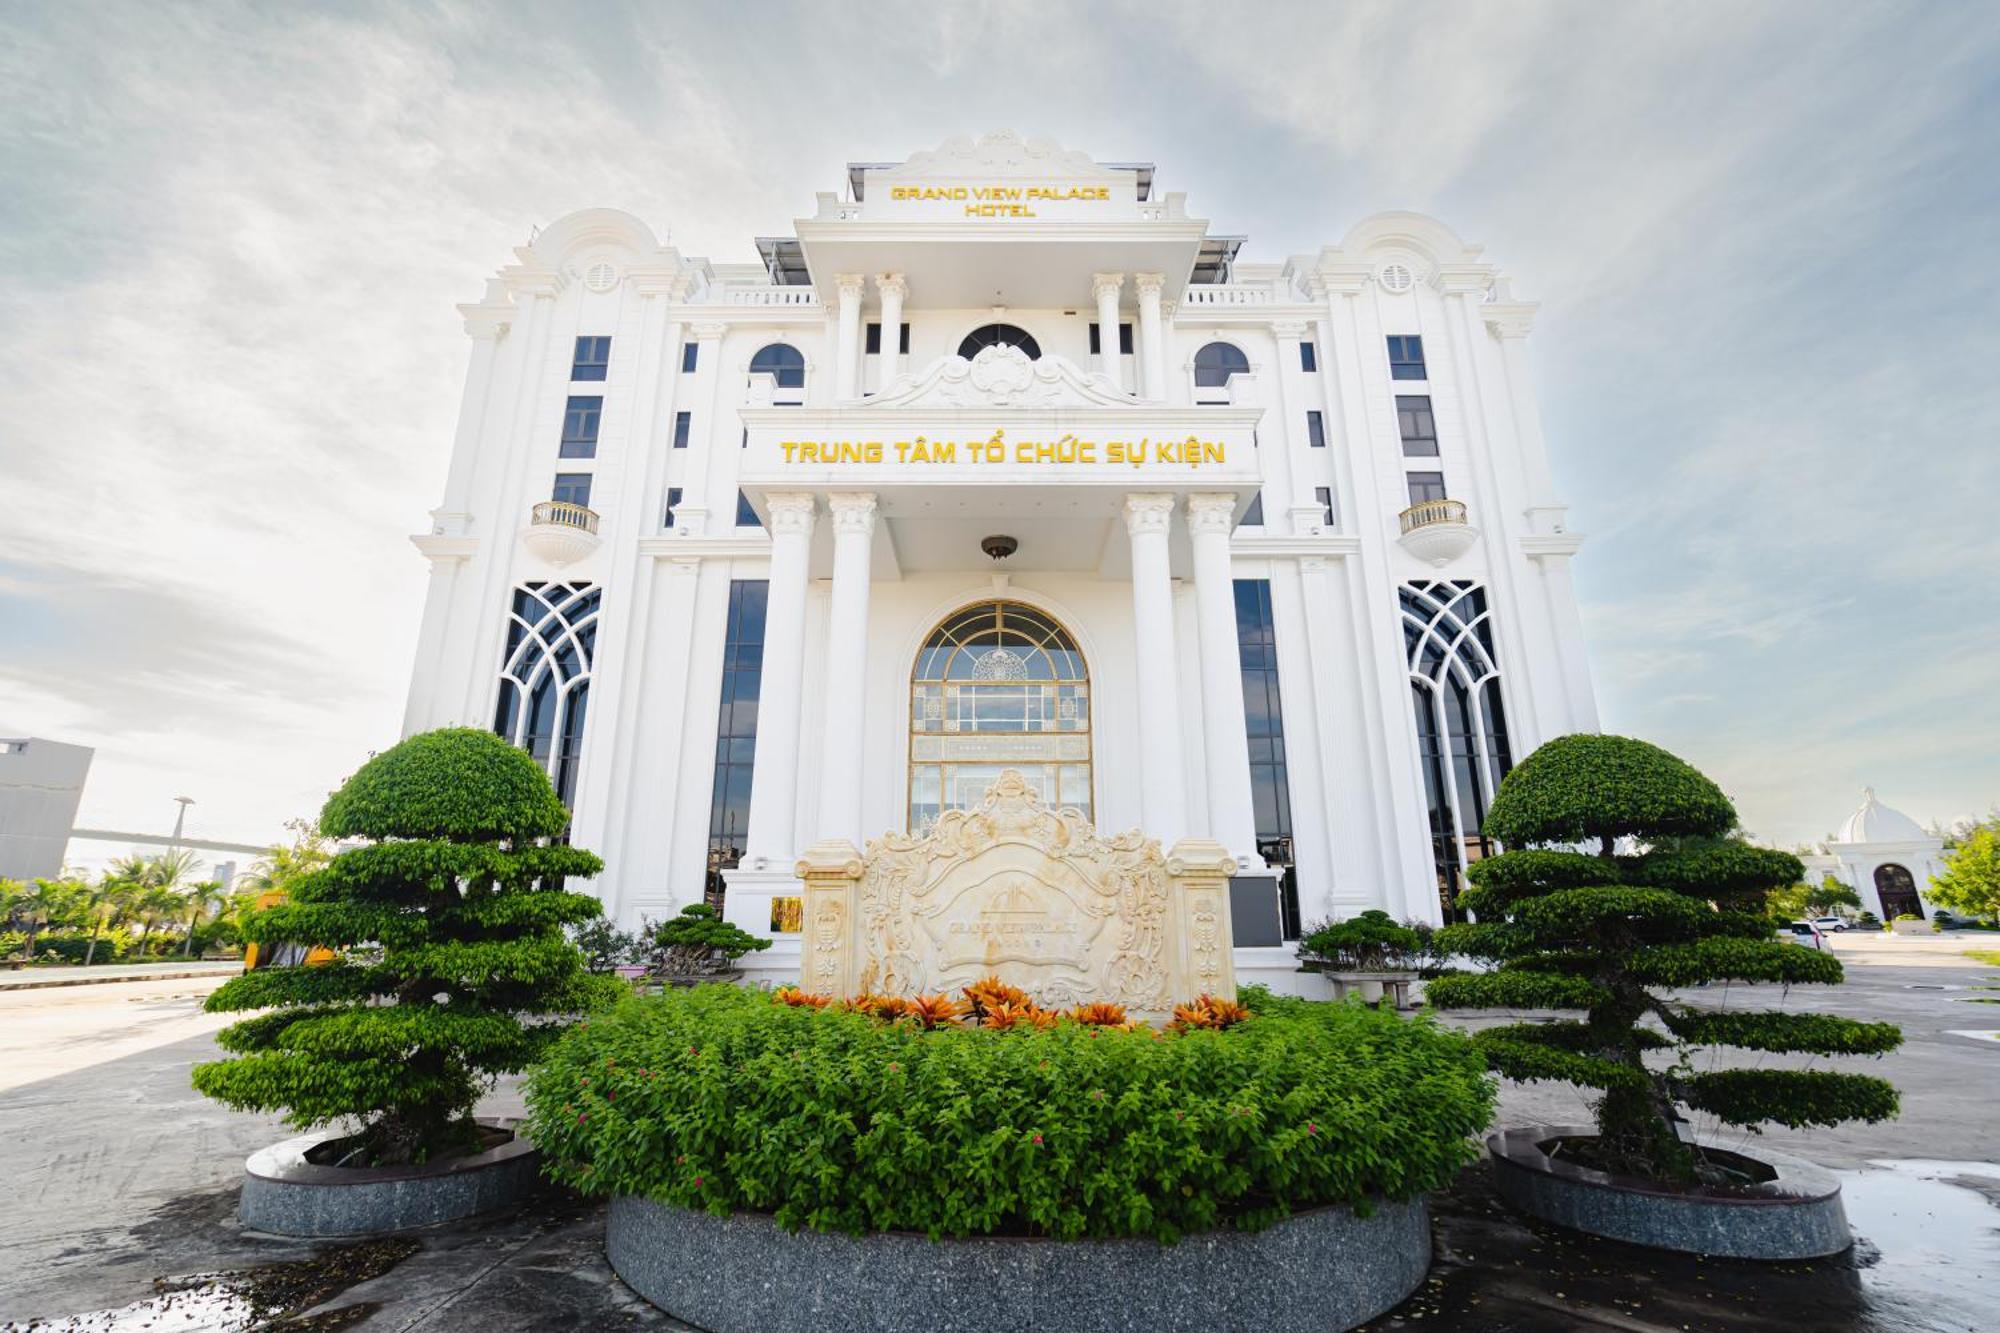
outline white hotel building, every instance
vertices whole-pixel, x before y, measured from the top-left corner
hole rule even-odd
[[[1597,726],[1568,561],[1576,553],[1548,468],[1525,346],[1535,310],[1444,224],[1409,212],[1373,215],[1316,253],[1251,263],[1139,163],[1101,163],[1049,143],[996,135],[850,171],[789,234],[758,239],[762,263],[723,264],[681,254],[636,217],[606,208],[573,213],[541,231],[462,313],[473,344],[445,496],[418,545],[432,569],[405,731],[455,724],[493,727],[542,758],[575,814],[574,836],[608,862],[595,888],[625,924],[722,892],[728,917],[779,942],[752,960],[761,976],[797,975],[797,854],[813,843],[919,830],[1012,766],[1106,830],[1215,838],[1234,855],[1237,964],[1246,977],[1283,975],[1301,922],[1374,908],[1435,921],[1481,845],[1476,831],[1500,774],[1546,738]]]

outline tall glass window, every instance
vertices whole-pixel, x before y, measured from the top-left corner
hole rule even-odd
[[[1242,579],[1234,581],[1234,591],[1257,848],[1268,864],[1280,867],[1280,914],[1283,939],[1294,940],[1302,934],[1302,918],[1293,847],[1293,836],[1273,614],[1268,580]]]
[[[707,901],[720,906],[725,888],[721,871],[738,865],[744,849],[748,823],[760,689],[768,583],[764,580],[735,580],[731,583],[727,617],[706,872]]]
[[[559,455],[564,458],[594,458],[598,439],[603,400],[601,395],[571,396],[567,399]]]
[[[572,806],[580,761],[602,590],[589,583],[557,584],[534,582],[514,590],[497,693],[493,731],[526,750],[547,769],[561,799]]]
[[[1386,338],[1391,377],[1396,380],[1426,380],[1427,374],[1422,338],[1418,335],[1391,335]]]
[[[921,647],[912,672],[908,824],[913,835],[927,833],[944,811],[974,807],[1003,769],[1016,769],[1038,786],[1045,805],[1074,807],[1090,818],[1093,809],[1089,679],[1085,661],[1069,632],[1037,609],[1013,602],[993,601],[969,606],[942,621]]]
[[[580,336],[575,339],[571,377],[572,381],[603,381],[607,378],[608,362],[611,340],[609,336]]]
[[[1411,457],[1437,457],[1439,453],[1437,434],[1431,400],[1428,395],[1398,395],[1396,399],[1399,433],[1404,455]]]
[[[1491,621],[1484,590],[1464,580],[1409,584],[1399,590],[1419,760],[1427,797],[1431,847],[1445,919],[1463,919],[1454,904],[1465,883],[1464,867],[1493,850],[1479,829],[1501,780],[1511,767],[1511,753]]]

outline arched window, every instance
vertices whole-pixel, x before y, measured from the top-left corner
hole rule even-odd
[[[1225,387],[1232,375],[1249,372],[1250,366],[1245,354],[1232,344],[1220,340],[1204,345],[1194,357],[1195,385],[1199,387]]]
[[[801,352],[790,344],[774,343],[761,348],[752,358],[749,369],[752,374],[769,374],[773,376],[776,387],[780,389],[800,389],[804,387],[805,359]]]
[[[595,585],[530,583],[514,592],[499,683],[493,730],[506,740],[525,749],[548,770],[559,795],[567,806],[572,802],[579,769],[601,595]]]
[[[1399,590],[1419,756],[1428,804],[1431,846],[1446,920],[1459,919],[1453,903],[1463,886],[1465,865],[1492,850],[1479,831],[1500,781],[1512,764],[1490,617],[1483,590],[1463,580],[1410,584]]]
[[[1041,355],[1038,344],[1031,335],[1016,326],[995,323],[976,328],[963,339],[956,355],[969,360],[989,346],[1011,346],[1019,349],[1032,360],[1039,360]]]
[[[1092,749],[1087,665],[1069,632],[1037,609],[1013,602],[991,601],[972,605],[948,617],[926,639],[912,670],[908,829],[916,835],[926,833],[944,811],[974,807],[1003,769],[1016,769],[1038,786],[1045,805],[1075,807],[1088,818],[1092,811]]]
[[[1905,866],[1894,863],[1880,865],[1874,872],[1874,880],[1881,908],[1882,921],[1888,922],[1905,915],[1922,918],[1924,914],[1920,896],[1912,874]]]

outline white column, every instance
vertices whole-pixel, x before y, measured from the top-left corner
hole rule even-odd
[[[870,492],[838,492],[827,495],[834,529],[834,558],[825,670],[826,714],[819,800],[818,839],[863,846],[862,778],[871,545],[876,516],[876,496]]]
[[[1098,273],[1093,275],[1092,290],[1096,305],[1100,348],[1098,369],[1120,389],[1124,390],[1119,334],[1119,307],[1123,278],[1122,273]]]
[[[1234,493],[1192,494],[1188,499],[1188,520],[1192,539],[1203,718],[1210,817],[1209,837],[1223,844],[1240,863],[1262,863],[1255,846],[1255,823],[1234,596],[1230,537],[1236,500]]]
[[[866,280],[864,274],[841,274],[836,276],[838,311],[835,376],[835,396],[844,399],[858,398],[860,394],[860,373],[861,319]]]
[[[798,850],[795,841],[808,558],[816,504],[811,493],[779,492],[766,494],[771,542],[762,668],[749,816],[744,863],[754,869],[776,864],[789,872]]]
[[[907,281],[902,273],[877,274],[876,281],[880,295],[881,315],[881,347],[878,364],[878,393],[886,392],[900,372],[902,310],[907,291]]]
[[[1166,365],[1161,300],[1163,275],[1156,273],[1142,273],[1134,275],[1139,313],[1139,356],[1142,388],[1141,397],[1156,400],[1165,397]]]
[[[721,363],[721,345],[728,326],[717,322],[702,322],[689,327],[699,347],[694,384],[687,388],[685,402],[691,417],[692,432],[682,475],[683,500],[676,510],[674,535],[683,539],[707,536],[710,514],[720,503],[710,494],[715,418],[725,410],[722,400],[723,370]],[[673,401],[682,401],[678,393]],[[733,517],[733,504],[728,512]]]
[[[1174,497],[1163,493],[1128,494],[1123,508],[1131,546],[1135,654],[1139,710],[1142,814],[1144,832],[1169,846],[1188,833],[1184,792],[1184,770],[1168,540]]]

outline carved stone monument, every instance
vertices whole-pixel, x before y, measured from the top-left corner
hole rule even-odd
[[[1175,1005],[1203,993],[1234,998],[1235,990],[1227,885],[1235,864],[1218,842],[1185,838],[1163,855],[1159,842],[1136,830],[1106,839],[1076,809],[1047,809],[1019,772],[1003,771],[976,809],[946,812],[926,837],[889,834],[870,842],[865,856],[845,842],[814,844],[797,865],[805,890],[801,986],[837,998],[867,992],[908,996],[957,989],[993,973],[1049,1008],[1104,1000],[1122,1004],[1134,1018],[1165,1019]]]

